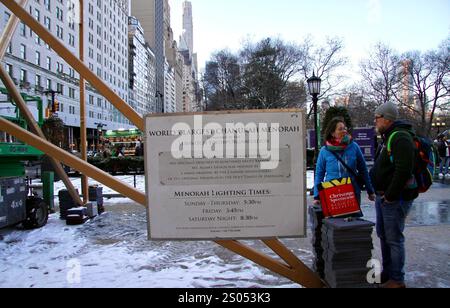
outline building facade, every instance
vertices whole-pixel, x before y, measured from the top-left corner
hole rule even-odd
[[[59,110],[58,115],[64,122],[67,128],[66,134],[69,138],[68,142],[78,147],[80,121],[79,86],[79,75],[41,39],[23,23],[19,23],[8,50],[2,62],[21,91],[29,94],[42,96],[45,105],[49,106],[52,102],[49,93],[53,91],[58,92],[55,96],[59,103]],[[128,102],[128,1],[118,0],[85,0],[84,13],[84,62],[89,69],[108,84],[112,90],[124,100]],[[79,57],[79,28],[77,18],[79,9],[76,5],[77,1],[49,0],[31,0],[27,6],[27,11],[57,38],[74,54]],[[88,128],[88,142],[94,144],[97,127],[101,124],[106,129],[130,128],[135,127],[122,115],[91,86],[86,83],[86,124]],[[0,3],[0,29],[2,32],[12,14]]]
[[[180,52],[184,59],[183,70],[183,90],[182,103],[184,112],[191,112],[202,111],[201,97],[199,94],[199,90],[197,62],[197,55],[194,51],[194,36],[193,13],[192,5],[190,1],[183,1],[183,33],[180,38]]]
[[[150,47],[145,41],[143,28],[142,28],[138,19],[134,17],[129,17],[128,29],[129,43],[129,94],[130,104],[139,114],[143,115],[154,112],[156,109],[155,103],[156,89],[155,79],[156,75],[155,68],[155,57]]]
[[[156,85],[155,96],[156,102],[155,112],[160,113],[164,112],[165,75],[164,77],[165,69],[165,55],[164,32],[164,8],[165,4],[164,0],[133,0],[131,3],[131,14],[137,18],[140,22],[144,32],[144,36],[146,41],[155,55],[156,79]]]
[[[164,104],[164,112],[167,113],[173,113],[177,112],[177,101],[176,96],[177,98],[176,83],[176,73],[173,67],[166,60],[165,65],[165,70],[164,74],[165,78]]]

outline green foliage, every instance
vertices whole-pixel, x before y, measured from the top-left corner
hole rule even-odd
[[[52,116],[44,121],[44,123],[42,127],[42,130],[46,139],[56,146],[60,147],[63,145],[64,141],[64,124],[63,120],[55,116]]]
[[[306,101],[306,89],[303,81],[296,80],[301,70],[301,65],[304,55],[298,46],[276,39],[266,38],[255,44],[247,42],[236,55],[224,49],[213,55],[211,60],[207,63],[203,80],[204,91],[207,102],[208,110],[231,110],[254,109],[273,109],[302,107]]]
[[[96,167],[105,171],[112,174],[117,174],[144,173],[144,157],[117,157],[105,158],[107,159],[101,158],[96,157],[94,158],[89,158],[88,162]]]

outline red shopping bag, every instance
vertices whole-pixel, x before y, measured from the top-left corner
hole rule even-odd
[[[341,179],[337,179],[330,182],[325,182],[320,185],[319,190],[323,213],[326,218],[331,217],[339,217],[346,216],[359,213],[361,212],[360,206],[356,197],[355,191],[353,186],[351,182],[351,178],[343,178]]]

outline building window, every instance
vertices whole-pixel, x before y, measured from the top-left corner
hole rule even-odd
[[[69,45],[73,47],[75,46],[75,36],[71,34],[69,34]]]
[[[36,51],[35,56],[35,64],[39,66],[41,65],[41,57],[40,52]]]
[[[35,19],[38,21],[40,21],[40,11],[36,9],[35,10]]]
[[[51,66],[52,63],[50,62],[52,62],[50,57],[47,57],[47,70],[51,71],[52,67],[51,68],[52,64]]]
[[[27,81],[27,71],[23,69],[21,69],[20,72],[20,80],[21,84],[25,84]]]
[[[36,74],[35,77],[35,87],[37,88],[41,88],[41,76]]]
[[[57,63],[57,72],[62,74],[63,72],[64,74],[64,65],[62,63],[58,62]]]
[[[5,11],[4,16],[4,24],[6,25],[8,22],[11,15],[11,14]]]
[[[58,25],[57,28],[57,37],[63,40],[63,28]]]
[[[49,31],[51,31],[51,21],[49,17],[45,17],[44,20],[44,24]]]
[[[46,86],[47,90],[51,91],[52,89],[52,81],[49,79],[47,79],[47,81]]]
[[[5,68],[11,78],[13,78],[13,66],[10,64],[6,63],[5,66]]]
[[[69,88],[69,96],[71,99],[75,99],[75,89],[71,88]]]
[[[62,95],[64,95],[64,85],[59,83],[57,85],[57,92],[58,92]]]
[[[58,20],[63,21],[63,10],[58,7],[57,8],[57,16]]]
[[[91,95],[89,95],[89,105],[92,105],[93,107],[94,103],[94,97]]]
[[[20,22],[19,31],[21,36],[27,37],[26,36],[26,27],[24,23],[22,22]]]
[[[23,44],[21,44],[20,53],[22,59],[26,60],[26,46]]]
[[[51,11],[51,0],[44,0],[44,4],[45,8],[49,11]]]

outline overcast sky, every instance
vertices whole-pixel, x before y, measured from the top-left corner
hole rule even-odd
[[[435,49],[446,37],[450,36],[450,0],[322,0],[318,1],[286,0],[191,0],[193,6],[194,24],[194,49],[199,55],[199,65],[202,69],[212,52],[226,48],[237,50],[244,39],[258,40],[265,37],[280,37],[286,41],[301,42],[307,35],[312,35],[317,43],[323,43],[326,37],[340,37],[344,39],[346,54],[356,66],[376,42],[383,41],[400,52],[411,50],[425,50]],[[182,30],[182,4],[184,0],[169,0],[171,7],[171,22],[177,42]]]

